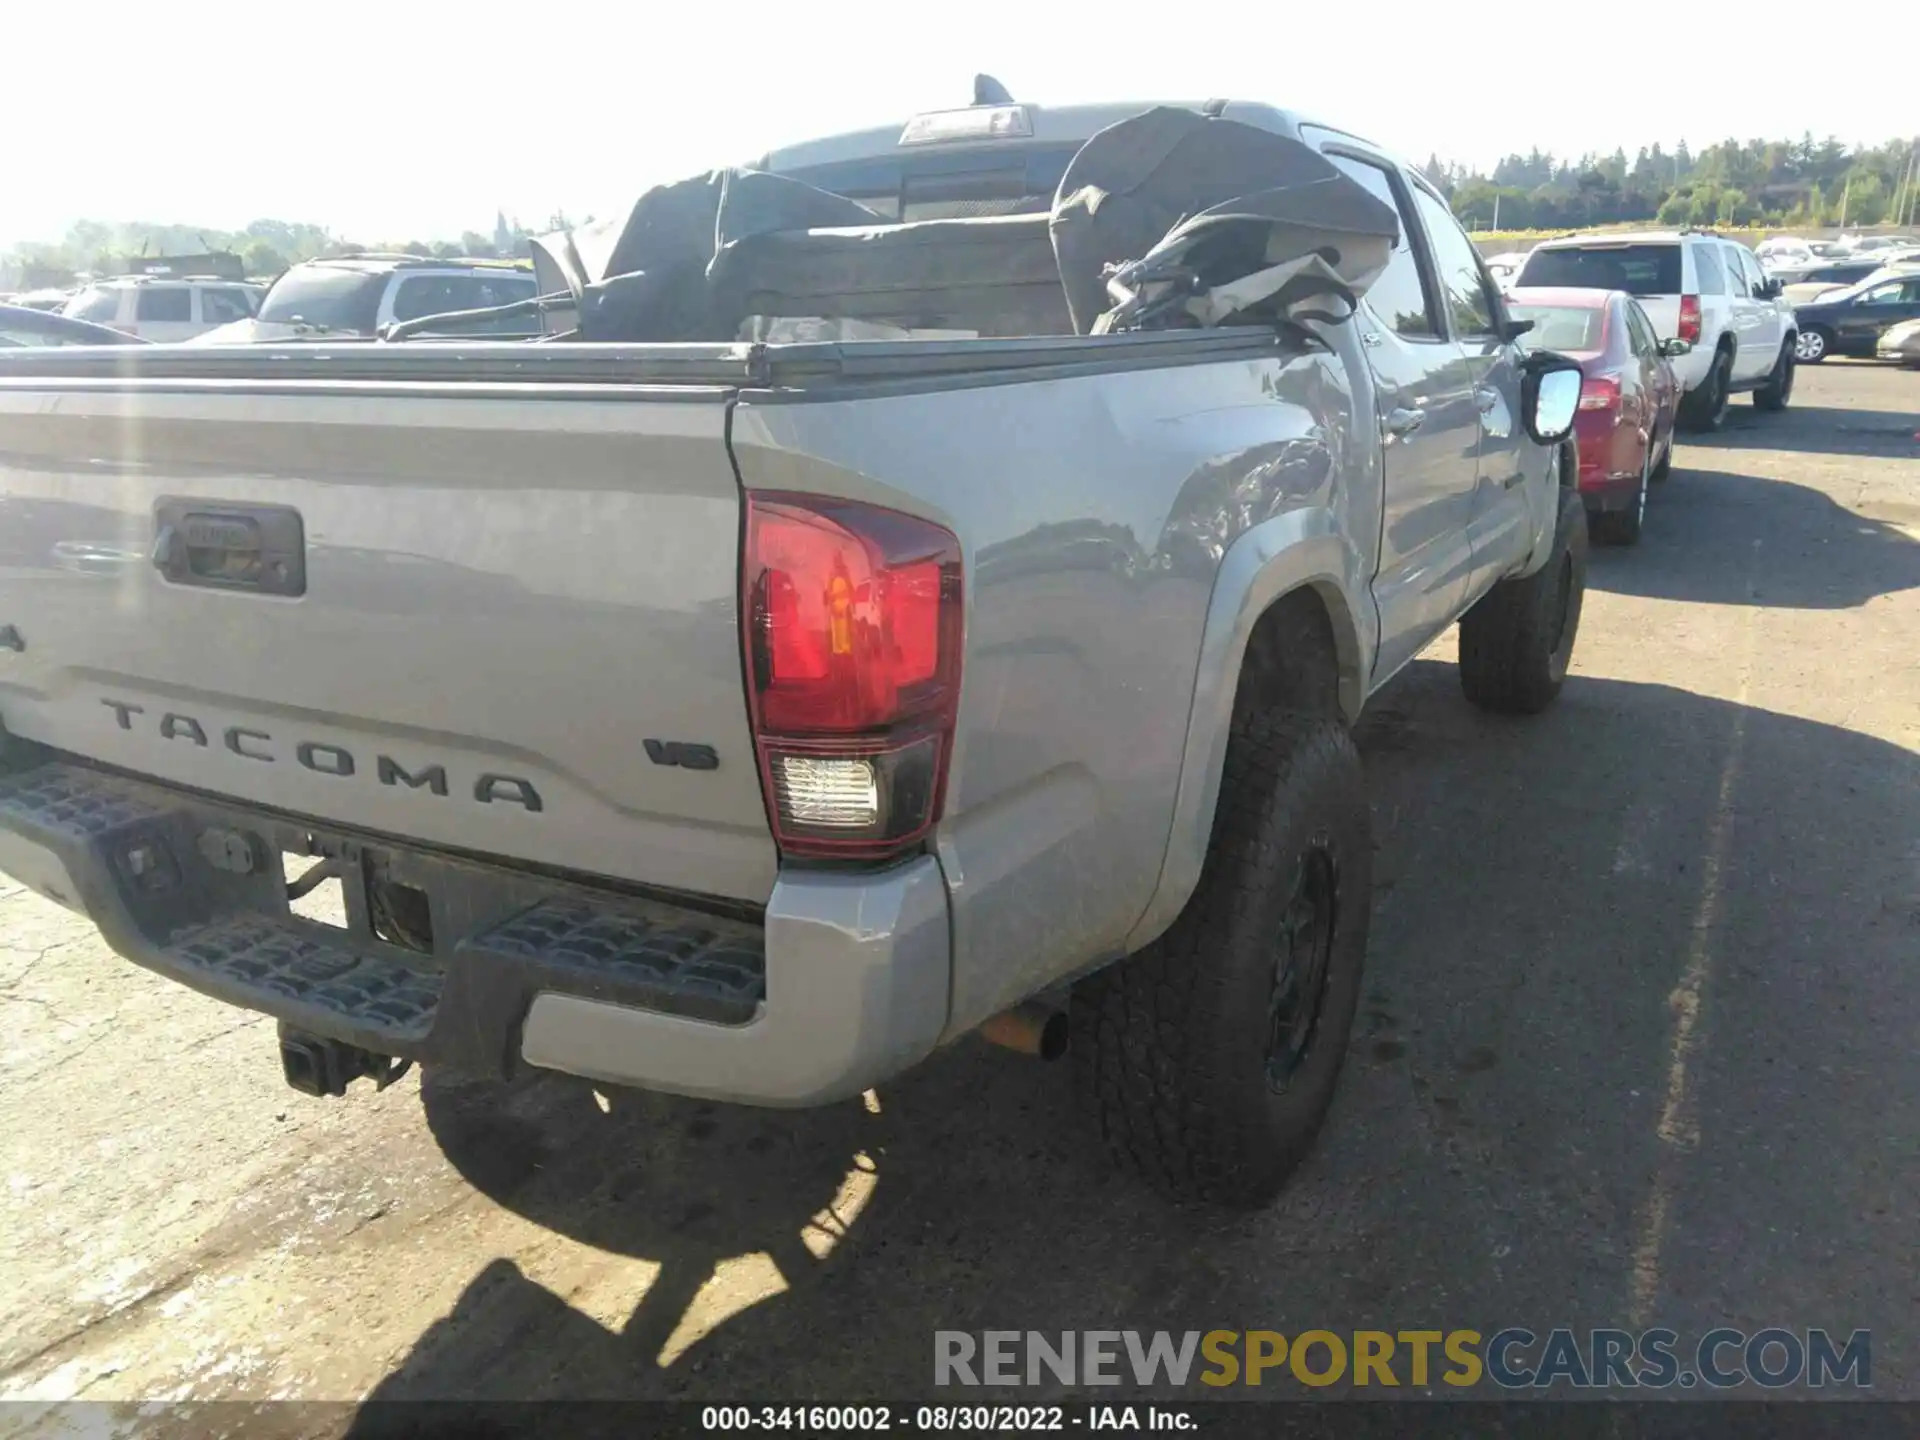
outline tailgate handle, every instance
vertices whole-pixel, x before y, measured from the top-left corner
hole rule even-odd
[[[298,511],[284,506],[239,506],[215,502],[163,498],[155,508],[156,533],[151,556],[154,567],[169,584],[281,596],[297,596],[305,594],[304,527]]]

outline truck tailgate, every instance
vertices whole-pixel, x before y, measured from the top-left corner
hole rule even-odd
[[[763,902],[776,872],[743,699],[737,584],[741,497],[726,449],[727,385],[487,386],[160,380],[133,384],[12,381],[0,390],[0,627],[12,626],[20,647],[0,649],[0,720],[12,733],[110,765],[286,813],[436,845],[676,889]]]

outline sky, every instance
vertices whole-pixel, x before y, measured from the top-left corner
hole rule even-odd
[[[1738,7],[1579,3],[1414,5],[1397,1],[1173,4],[1118,0],[1087,6],[999,0],[791,0],[696,7],[681,0],[500,6],[397,0],[385,6],[214,0],[162,7],[92,0],[83,26],[56,20],[61,6],[0,0],[0,48],[11,56],[0,100],[0,243],[58,238],[75,218],[193,223],[231,230],[258,216],[317,223],[360,242],[450,238],[491,229],[496,209],[539,229],[555,210],[576,218],[617,212],[644,188],[800,140],[968,103],[975,71],[995,74],[1018,99],[1042,103],[1233,97],[1303,110],[1420,162],[1430,155],[1482,165],[1532,147],[1563,154],[1742,138],[1835,135],[1848,144],[1920,135],[1920,93],[1877,67],[1851,71],[1848,84],[1796,84],[1786,41],[1756,37]]]

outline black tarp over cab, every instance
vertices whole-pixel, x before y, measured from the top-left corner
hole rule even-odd
[[[1232,120],[1162,106],[1098,132],[1075,154],[1047,213],[892,223],[855,202],[782,175],[750,170],[722,170],[649,191],[620,219],[537,239],[533,257],[543,293],[572,292],[579,339],[645,342],[788,338],[766,327],[780,321],[823,320],[860,325],[843,335],[1084,334],[1134,329],[1267,322],[1296,311],[1337,319],[1384,267],[1399,230],[1395,213],[1302,142]]]

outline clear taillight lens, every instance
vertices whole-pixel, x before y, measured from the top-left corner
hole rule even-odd
[[[855,502],[812,496],[749,495],[743,573],[743,606],[751,711],[771,824],[782,852],[799,856],[882,859],[915,844],[938,819],[959,693],[963,619],[960,546],[950,531],[915,516]]]
[[[1621,387],[1618,378],[1613,376],[1585,376],[1582,381],[1579,409],[1587,411],[1617,409],[1621,402]]]

